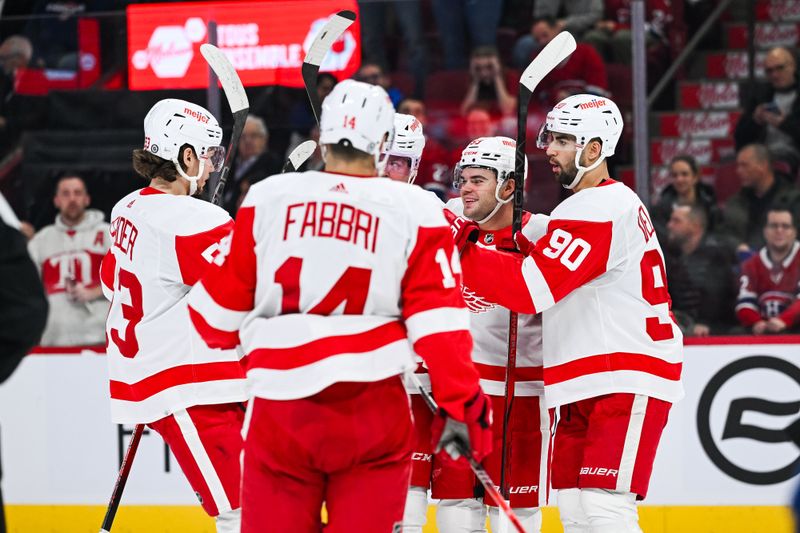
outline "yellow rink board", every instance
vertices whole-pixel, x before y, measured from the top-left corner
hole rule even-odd
[[[639,509],[641,526],[645,533],[790,533],[794,532],[791,514],[787,507],[759,506],[750,507],[656,506],[643,506]],[[7,505],[6,510],[8,533],[52,533],[97,532],[106,512],[104,506],[71,506]],[[113,533],[215,533],[213,520],[209,519],[199,507],[177,506],[123,506],[118,511],[113,529]],[[545,508],[543,533],[562,533],[556,508]],[[428,512],[429,524],[434,524],[435,508],[431,507]],[[436,526],[430,525],[425,528],[425,533],[436,533]]]

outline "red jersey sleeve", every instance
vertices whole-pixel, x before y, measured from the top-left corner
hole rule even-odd
[[[779,317],[787,326],[788,329],[797,324],[800,317],[800,300],[796,299],[784,312],[779,315]]]
[[[609,84],[605,64],[599,53],[591,46],[586,46],[583,58],[582,73],[584,76],[587,91],[600,94],[608,94]]]
[[[109,301],[112,299],[114,291],[114,278],[116,266],[116,260],[110,249],[104,257],[100,266],[100,284],[104,295]]]
[[[755,262],[758,256],[754,256],[743,263],[740,278],[740,288],[735,309],[738,320],[744,327],[750,327],[762,319],[758,302],[758,289],[757,284],[758,276],[756,271]]]
[[[214,266],[208,270],[200,282],[195,285],[189,295],[189,310],[192,321],[196,329],[209,346],[213,348],[232,348],[239,344],[238,330],[245,317],[253,308],[256,283],[256,258],[253,231],[255,207],[243,207],[237,213],[237,220],[230,242],[230,250],[221,249],[219,257]]]
[[[201,278],[211,263],[217,261],[224,245],[223,240],[229,236],[234,226],[234,221],[229,219],[226,223],[206,231],[190,235],[176,235],[175,240],[175,249],[178,263],[183,283],[192,286]]]
[[[408,265],[401,284],[401,312],[406,325],[408,337],[416,353],[424,359],[429,370],[434,395],[439,405],[452,417],[458,420],[464,420],[464,404],[475,395],[479,387],[479,376],[471,360],[472,340],[469,330],[469,315],[461,293],[461,266],[453,242],[450,229],[445,226],[419,228],[415,246],[408,259]]]
[[[529,256],[524,257],[481,249],[474,245],[468,246],[462,255],[465,286],[488,299],[517,312],[531,314],[539,313],[551,307],[575,289],[591,281],[606,272],[610,251],[612,232],[612,222],[597,222],[556,219],[550,221],[547,234],[537,241]]]
[[[795,299],[778,317],[782,319],[789,329],[800,321],[800,282],[798,282],[795,293]]]

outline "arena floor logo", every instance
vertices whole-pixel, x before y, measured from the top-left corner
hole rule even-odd
[[[202,41],[206,34],[206,23],[200,18],[194,17],[186,20],[184,26],[159,26],[153,32],[145,50],[137,50],[132,57],[133,66],[137,69],[143,70],[150,66],[158,78],[179,78],[185,75],[194,56],[193,44]]]
[[[697,413],[697,428],[702,447],[712,462],[722,471],[734,479],[753,485],[771,485],[787,481],[797,474],[800,466],[800,453],[794,441],[800,433],[800,368],[785,359],[764,355],[753,355],[731,362],[716,373],[709,381],[700,397]],[[736,386],[736,381],[745,373],[758,372],[759,382],[765,385],[758,390],[744,389]],[[778,417],[791,420],[779,429],[774,429]],[[725,421],[721,427],[719,421]]]

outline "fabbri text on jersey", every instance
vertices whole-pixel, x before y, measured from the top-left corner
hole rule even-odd
[[[332,238],[353,244],[373,253],[375,251],[380,218],[368,212],[344,203],[327,201],[323,202],[312,201],[308,202],[291,204],[286,207],[286,211],[283,235],[283,240],[311,237]]]

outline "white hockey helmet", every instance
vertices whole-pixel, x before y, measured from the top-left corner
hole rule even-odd
[[[476,222],[482,225],[494,216],[503,204],[508,203],[513,199],[513,195],[506,199],[500,198],[500,192],[504,185],[506,180],[514,177],[516,149],[516,140],[501,136],[493,137],[482,137],[471,141],[463,151],[460,159],[453,172],[453,186],[457,189],[461,188],[463,181],[461,174],[464,168],[485,168],[495,171],[497,182],[495,192],[496,205],[489,215]],[[527,177],[528,162],[526,156],[524,173]]]
[[[363,152],[373,155],[380,175],[382,171],[380,165],[382,142],[387,135],[386,146],[392,146],[394,131],[394,108],[388,95],[383,88],[354,80],[344,80],[336,85],[323,102],[320,123],[320,133],[319,142],[321,146],[343,143]]]
[[[213,166],[212,171],[221,171],[225,156],[225,149],[220,144],[222,140],[222,130],[214,116],[202,106],[179,99],[164,99],[156,103],[147,114],[144,120],[145,150],[163,159],[173,162],[179,174],[190,182],[190,196],[197,192],[197,181],[203,173],[206,161],[210,161]],[[197,176],[188,176],[179,163],[180,147],[186,144],[190,145],[194,150],[200,162]]]
[[[423,133],[423,126],[414,116],[400,113],[395,113],[394,118],[394,123],[395,133],[393,143],[389,146],[384,147],[384,156],[390,155],[409,158],[410,162],[410,170],[408,178],[408,183],[413,183],[416,177],[426,140]]]
[[[578,171],[572,182],[563,186],[570,189],[575,187],[585,173],[597,167],[605,158],[613,155],[623,129],[622,116],[616,104],[608,98],[587,94],[578,94],[563,99],[549,112],[537,138],[537,148],[547,149],[553,138],[553,132],[574,135],[576,146],[575,164]],[[601,154],[597,161],[588,167],[580,166],[580,158],[583,148],[594,138],[599,138],[602,142]]]

